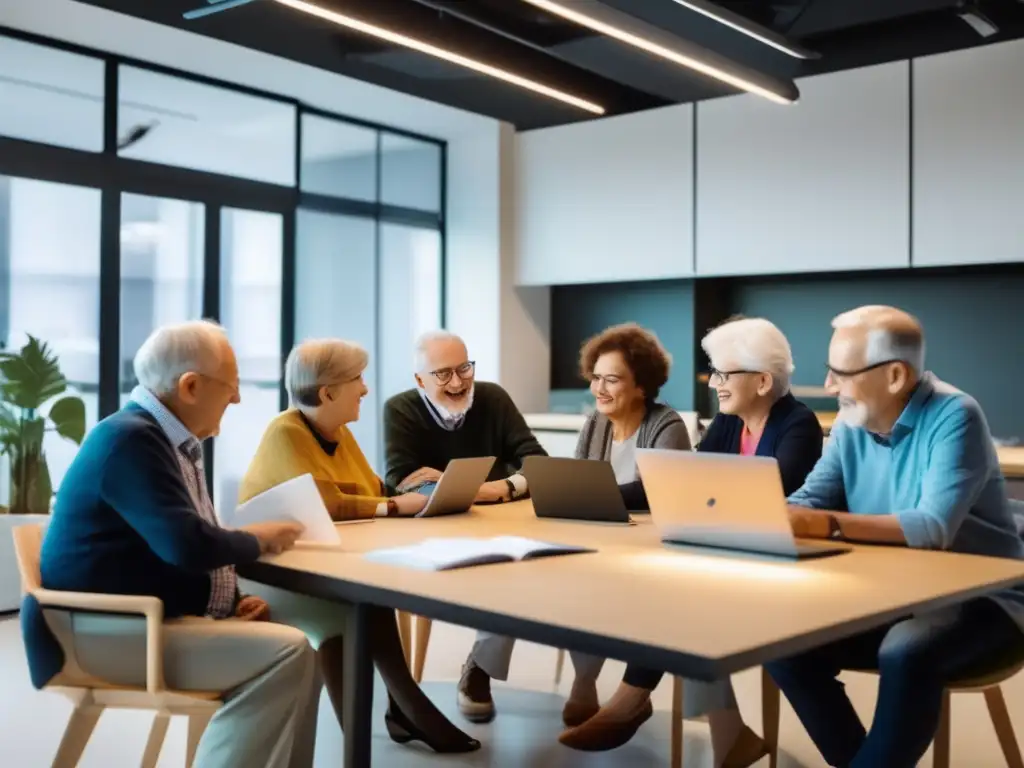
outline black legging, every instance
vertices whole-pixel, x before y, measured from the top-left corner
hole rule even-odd
[[[663,671],[657,671],[631,664],[627,666],[623,679],[623,682],[631,686],[647,690],[652,691],[657,687],[664,675]]]

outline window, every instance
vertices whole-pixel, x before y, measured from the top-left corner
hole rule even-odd
[[[381,202],[385,204],[430,211],[441,211],[441,149],[439,145],[392,134],[384,133],[381,141],[382,161],[381,176]]]
[[[118,143],[120,156],[163,164],[241,177],[290,187],[295,184],[295,106],[128,66],[120,66],[119,71]]]
[[[304,113],[302,117],[302,159],[301,190],[308,192],[373,202],[377,200],[377,131],[343,122]]]
[[[97,421],[100,242],[100,211],[101,197],[100,190],[25,179],[0,176],[0,340],[10,352],[21,349],[30,334],[46,343],[57,356],[62,373],[69,383],[69,394],[78,394],[85,402],[87,428]],[[53,488],[57,488],[78,447],[52,432],[43,439]],[[9,468],[5,457],[0,479],[4,500],[9,495]]]
[[[376,222],[372,219],[299,210],[297,224],[295,319],[295,343],[311,338],[341,338],[359,343],[370,353],[370,361],[365,377],[370,392],[363,401],[360,420],[348,426],[371,464],[380,475],[380,410],[384,401],[378,396],[376,371],[380,363],[376,330]]]
[[[133,370],[133,357],[147,337],[159,326],[202,318],[203,311],[204,206],[196,203],[124,193],[122,197],[122,218],[120,234],[121,256],[120,399],[123,406],[136,382]]]
[[[378,348],[381,401],[412,386],[415,342],[420,335],[441,326],[441,301],[442,281],[440,235],[438,231],[384,223],[380,229],[380,303]]]
[[[237,356],[239,366],[241,403],[227,408],[215,446],[214,477],[214,503],[232,506],[237,502],[237,489],[269,421],[279,413],[281,377],[281,322],[283,219],[277,214],[223,208],[221,219],[221,321],[228,333]]]
[[[8,38],[0,37],[0,135],[98,153],[103,150],[104,94],[104,64],[101,60]]]

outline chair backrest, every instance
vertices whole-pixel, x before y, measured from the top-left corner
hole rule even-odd
[[[41,588],[40,559],[41,548],[44,532],[43,526],[39,524],[27,524],[14,527],[12,531],[16,556],[20,574],[22,587],[26,593]]]

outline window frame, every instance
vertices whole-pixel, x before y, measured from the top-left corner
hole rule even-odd
[[[125,193],[192,201],[205,205],[203,317],[220,320],[221,274],[220,222],[222,209],[230,208],[280,214],[283,218],[280,369],[295,340],[295,288],[297,213],[300,208],[375,220],[378,233],[375,270],[380,271],[379,229],[385,222],[437,229],[441,248],[440,302],[442,323],[446,322],[446,267],[447,141],[318,108],[291,97],[113,53],[105,52],[0,25],[1,36],[104,61],[103,146],[101,153],[0,136],[0,175],[96,188],[101,191],[99,322],[99,369],[98,418],[104,418],[120,408],[121,196]],[[288,186],[118,156],[117,144],[119,73],[123,65],[292,106],[294,110],[294,185]],[[376,200],[370,201],[302,191],[302,127],[304,114],[376,131]],[[439,146],[439,211],[428,211],[381,203],[382,136],[387,133]],[[212,484],[215,446],[207,446],[207,481]],[[288,405],[282,377],[278,400],[282,409]],[[0,281],[7,279],[6,266],[0,263]],[[9,326],[9,317],[0,317],[0,328]]]

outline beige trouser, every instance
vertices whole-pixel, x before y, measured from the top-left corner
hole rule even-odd
[[[168,688],[180,690],[225,691],[224,703],[211,720],[199,744],[195,760],[196,768],[312,768],[316,733],[317,704],[321,687],[313,651],[301,630],[275,623],[189,617],[165,621],[163,633],[165,682]],[[146,663],[145,620],[140,617],[45,611],[50,624],[73,652],[81,670],[116,685],[145,686]]]

